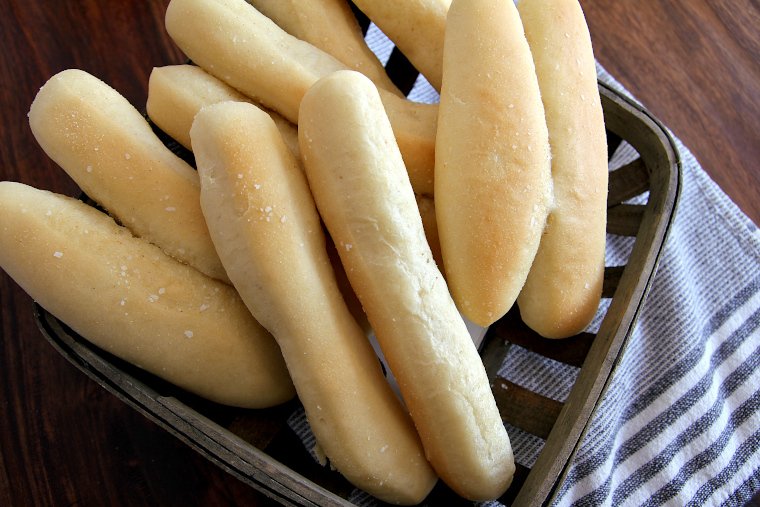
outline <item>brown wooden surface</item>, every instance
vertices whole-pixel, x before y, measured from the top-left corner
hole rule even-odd
[[[0,310],[2,317],[0,348],[0,505],[264,505],[261,497],[100,388],[63,359],[41,337],[33,321],[30,300],[4,272],[0,276]],[[633,2],[614,0],[583,0],[599,61],[685,142],[711,175],[756,223],[760,222],[760,58],[760,7],[756,1],[680,0]],[[167,0],[147,2],[3,0],[0,21],[0,100],[2,143],[0,150],[0,180],[13,180],[71,195],[78,194],[76,186],[37,148],[25,116],[36,91],[52,74],[69,67],[80,67],[108,82],[138,107],[144,105],[147,77],[152,66],[181,62],[183,58],[166,36],[161,24]]]

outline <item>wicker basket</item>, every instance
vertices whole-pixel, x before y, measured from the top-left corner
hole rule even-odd
[[[567,471],[568,466],[629,338],[655,272],[678,199],[680,180],[680,163],[673,141],[660,123],[638,105],[603,84],[599,84],[611,153],[624,141],[638,153],[638,159],[611,172],[609,182],[608,234],[629,236],[635,241],[625,266],[606,266],[603,297],[610,300],[597,333],[584,333],[565,340],[545,340],[526,328],[514,310],[489,328],[480,352],[492,382],[494,394],[505,422],[542,440],[544,445],[531,469],[519,465],[512,486],[500,500],[507,505],[540,505],[549,502]],[[91,345],[38,305],[34,312],[43,335],[62,354],[96,382],[233,475],[285,505],[352,505],[347,499],[354,488],[336,472],[317,464],[286,420],[298,409],[298,401],[267,410],[246,410],[220,406],[191,395]],[[508,351],[514,344],[540,355],[579,368],[575,383],[563,404],[496,376]],[[389,73],[403,91],[409,92],[417,74],[399,52],[394,51],[388,64]],[[439,483],[422,505],[471,505]],[[171,148],[182,149],[175,142]]]

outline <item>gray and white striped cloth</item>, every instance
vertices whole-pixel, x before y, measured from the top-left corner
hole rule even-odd
[[[634,332],[554,502],[559,506],[612,505],[744,505],[760,488],[760,231],[707,175],[687,148],[676,139],[683,164],[681,201],[657,273]],[[502,370],[502,375],[524,384],[528,378],[541,379],[529,387],[563,402],[577,373],[549,360],[538,360],[514,346]],[[516,428],[509,428],[517,460],[530,467],[544,443]],[[372,24],[366,36],[367,42],[385,64],[393,44]],[[410,94],[411,99],[422,102],[437,102],[437,92],[420,76]],[[631,243],[625,238],[609,237],[607,260],[626,259]],[[598,67],[599,79],[627,93],[603,68]],[[611,162],[623,164],[628,154],[624,145]],[[353,500],[362,505],[368,499],[358,494]]]

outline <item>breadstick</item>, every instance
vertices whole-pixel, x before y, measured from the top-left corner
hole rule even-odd
[[[521,0],[518,7],[534,59],[547,121],[552,157],[555,205],[550,214],[537,255],[518,300],[518,304],[523,321],[542,336],[553,338],[564,338],[581,332],[593,318],[600,302],[604,270],[604,260],[608,173],[606,136],[591,40],[582,10],[577,0]]]
[[[252,100],[195,65],[172,65],[154,68],[150,74],[146,109],[149,117],[162,130],[186,148],[192,150],[189,132],[195,115],[204,106],[226,101],[254,102]],[[272,110],[265,110],[272,118],[286,143],[296,157],[300,159],[296,126]]]
[[[166,28],[172,39],[193,61],[208,72],[257,102],[276,111],[297,125],[299,104],[306,90],[321,77],[347,67],[336,59],[308,43],[297,39],[284,31],[269,19],[243,0],[171,0],[166,13]],[[413,184],[417,193],[431,195],[433,191],[433,175],[437,105],[414,103],[381,89],[381,94]]]
[[[389,78],[382,64],[367,45],[355,16],[352,11],[347,0],[248,0],[260,12],[271,19],[284,30],[299,39],[306,41],[333,56],[351,69],[361,72],[371,79],[378,86],[401,96],[402,94]]]
[[[446,19],[451,0],[353,0],[354,4],[383,31],[436,90],[440,90],[442,78],[442,59]]]
[[[105,214],[77,200],[12,182],[0,182],[0,266],[39,304],[93,344],[195,394],[219,403],[249,408],[262,408],[288,401],[295,393],[281,354],[272,336],[255,321],[232,287],[212,279],[169,257],[156,247],[130,233]]]
[[[81,189],[135,234],[155,244],[172,256],[214,278],[229,282],[212,243],[199,204],[199,184],[197,174],[192,168],[163,145],[142,115],[118,92],[97,78],[81,70],[69,69],[54,76],[41,88],[30,108],[29,121],[33,134],[44,151],[71,176]]]
[[[191,134],[201,180],[201,202],[214,242],[234,284],[254,316],[277,339],[317,442],[336,469],[355,485],[389,503],[417,504],[429,493],[437,478],[427,462],[415,428],[381,372],[380,364],[366,336],[351,315],[339,291],[325,247],[325,237],[303,172],[299,169],[268,115],[250,104],[229,102],[206,107],[195,118]]]
[[[473,322],[485,327],[502,317],[513,305],[524,283],[537,250],[551,202],[551,181],[548,136],[535,70],[517,11],[512,0],[454,0],[449,11],[444,54],[444,76],[439,111],[438,134],[436,143],[435,194],[439,234],[447,281],[460,311]]]
[[[503,493],[512,479],[514,464],[510,443],[492,394],[485,370],[464,322],[452,300],[427,244],[415,198],[376,89],[366,77],[353,71],[340,71],[319,81],[303,98],[299,135],[306,173],[319,211],[339,251],[347,275],[361,301],[421,437],[428,458],[439,476],[462,497],[475,500],[494,499]]]

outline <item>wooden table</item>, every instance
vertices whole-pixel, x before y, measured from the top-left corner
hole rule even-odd
[[[74,368],[43,340],[32,318],[30,298],[4,273],[0,274],[0,310],[2,314],[0,370],[0,505],[266,505],[268,501],[120,402]],[[645,2],[622,2],[618,0],[583,0],[599,61],[687,144],[710,174],[756,223],[760,223],[760,56],[760,8],[750,0],[649,0]],[[77,186],[38,149],[25,117],[36,91],[52,74],[69,67],[79,67],[105,80],[140,109],[145,103],[147,80],[151,67],[184,61],[163,30],[163,17],[167,0],[136,2],[105,0],[58,2],[4,0],[0,24],[0,109],[1,113],[0,180],[14,180],[70,195],[78,194]]]

